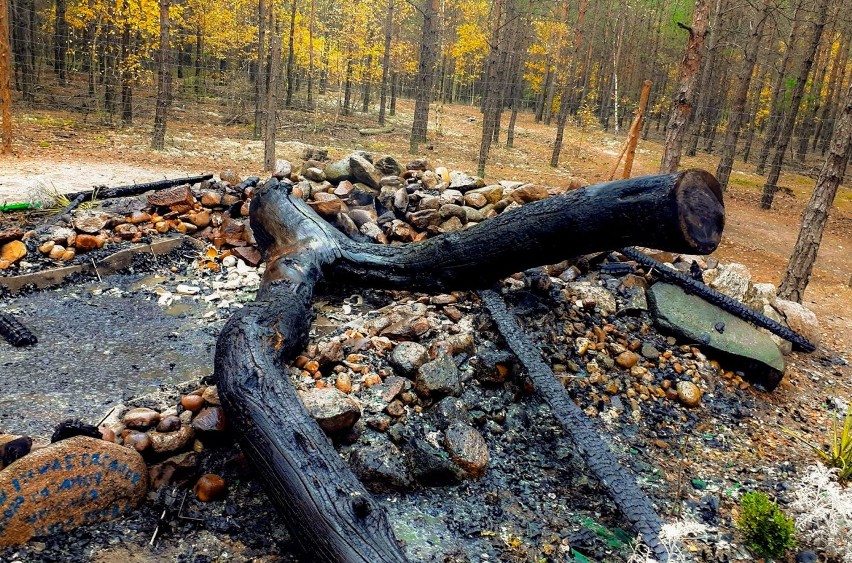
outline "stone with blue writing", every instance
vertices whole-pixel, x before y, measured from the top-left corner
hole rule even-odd
[[[143,498],[147,489],[147,470],[144,460],[137,451],[105,441],[79,435],[35,451],[11,464],[0,472],[0,549],[25,542],[35,536],[44,536],[70,530],[80,526],[117,517],[135,508]]]

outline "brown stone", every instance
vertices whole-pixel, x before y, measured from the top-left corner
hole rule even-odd
[[[343,372],[338,374],[335,382],[335,387],[340,391],[347,394],[352,392],[352,384],[350,374]]]
[[[220,205],[222,200],[222,194],[214,191],[204,191],[201,196],[201,204],[205,207],[211,208],[216,207]]]
[[[520,204],[523,204],[543,199],[549,196],[547,189],[542,186],[531,184],[527,184],[515,190],[509,195],[510,199]]]
[[[162,190],[148,194],[147,199],[149,205],[156,206],[166,206],[185,205],[190,206],[194,201],[190,187],[188,185],[184,185]]]
[[[54,244],[54,246],[49,250],[48,256],[52,259],[57,260],[61,259],[64,254],[66,249],[62,246],[58,244]]]
[[[316,388],[298,392],[305,406],[324,431],[328,433],[340,432],[350,429],[359,418],[361,414],[358,402],[335,388],[326,388],[320,389]]]
[[[0,230],[0,245],[1,245],[12,240],[20,239],[24,236],[24,231],[16,228],[9,228]]]
[[[488,464],[489,456],[485,440],[477,430],[463,422],[455,422],[448,427],[445,433],[444,443],[451,460],[473,477],[478,477],[483,474]]]
[[[181,406],[187,410],[194,412],[200,411],[204,405],[204,400],[202,396],[198,395],[187,395],[181,398]]]
[[[150,428],[158,424],[160,419],[160,413],[152,409],[141,407],[139,408],[134,408],[127,411],[124,416],[124,424],[129,428],[143,430]]]
[[[696,385],[688,381],[679,381],[676,386],[677,396],[681,403],[689,407],[695,407],[699,405],[701,401],[701,391]]]
[[[156,490],[164,486],[180,485],[192,478],[196,474],[198,467],[198,453],[190,451],[169,458],[163,462],[149,467],[149,481],[151,490]]]
[[[150,434],[152,442],[152,449],[158,454],[174,453],[184,449],[189,445],[194,438],[195,433],[192,427],[187,425],[181,427],[178,431],[165,433],[155,431]]]
[[[220,180],[229,184],[234,185],[240,184],[242,180],[239,175],[232,170],[228,169],[220,173]]]
[[[249,265],[256,268],[262,260],[262,258],[259,252],[255,247],[249,246],[241,246],[233,249],[232,252],[237,256],[243,260]]]
[[[634,352],[630,351],[625,351],[618,355],[615,359],[616,363],[623,368],[630,369],[638,363],[640,356]]]
[[[28,253],[25,245],[22,241],[14,240],[0,246],[0,260],[4,260],[9,262],[14,263],[22,258]]]
[[[180,429],[181,425],[181,422],[179,417],[175,415],[171,415],[162,418],[157,426],[157,432],[173,432]]]
[[[208,226],[211,221],[211,217],[209,211],[204,210],[198,213],[191,214],[188,219],[190,223],[191,223],[197,227],[202,229]]]
[[[75,217],[73,221],[74,228],[82,233],[95,234],[105,228],[109,221],[109,217],[99,214],[86,214],[86,215]]]
[[[105,239],[104,237],[87,234],[80,234],[76,237],[75,246],[79,251],[89,251],[103,247],[105,243]]]
[[[142,211],[133,211],[131,215],[126,218],[126,222],[137,225],[151,221],[151,217],[149,214]]]
[[[207,407],[201,410],[194,418],[192,422],[192,427],[198,432],[204,433],[207,432],[223,432],[227,427],[227,420],[223,408],[218,407]]]
[[[48,255],[53,249],[56,245],[54,241],[49,240],[37,248],[42,253]]]
[[[394,417],[399,417],[405,414],[405,408],[403,404],[400,400],[394,400],[389,403],[385,409],[386,413]]]
[[[206,474],[201,476],[195,485],[193,491],[198,499],[203,502],[207,502],[220,499],[226,494],[226,481],[221,477],[214,474]]]
[[[81,525],[112,519],[133,509],[143,498],[147,489],[147,467],[138,452],[98,439],[78,436],[49,445],[15,462],[0,473],[0,548],[21,544],[36,535],[45,536],[71,530]]]
[[[114,227],[113,232],[121,238],[125,240],[130,240],[134,238],[139,232],[138,227],[134,225],[128,223],[124,223]],[[79,239],[83,234],[77,237]]]
[[[140,453],[148,449],[151,445],[151,440],[148,434],[137,430],[127,429],[122,434],[123,442],[126,447],[131,447]]]
[[[402,377],[396,376],[389,376],[383,381],[382,395],[382,399],[385,403],[390,402],[398,396],[405,388],[406,383],[408,380]]]
[[[202,394],[204,401],[208,404],[212,406],[218,406],[221,404],[218,392],[218,388],[214,385],[212,385],[205,388]]]
[[[322,192],[314,193],[314,200],[307,203],[319,214],[326,217],[334,217],[339,213],[349,211],[346,205],[341,199],[334,195]]]

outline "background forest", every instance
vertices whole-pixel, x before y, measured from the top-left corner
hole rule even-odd
[[[395,110],[397,97],[418,98],[411,142],[424,143],[429,104],[471,103],[486,112],[483,138],[499,139],[504,129],[511,146],[516,112],[534,112],[536,119],[555,126],[553,166],[557,165],[564,122],[569,118],[617,132],[628,127],[645,79],[652,80],[648,115],[642,135],[661,135],[680,84],[677,73],[695,9],[705,12],[703,54],[697,76],[685,152],[730,150],[724,135],[734,129],[740,157],[763,173],[788,121],[791,125],[783,157],[804,163],[809,155],[826,153],[848,78],[849,28],[845,2],[756,0],[748,3],[723,0],[658,2],[586,1],[372,0],[344,3],[321,0],[204,2],[199,0],[10,0],[14,85],[25,105],[69,108],[117,125],[150,118],[154,110],[161,56],[173,83],[162,94],[182,103],[211,103],[228,107],[226,120],[251,124],[256,137],[262,134],[271,82],[281,105],[317,112],[370,112],[380,125]],[[812,29],[820,19],[819,34]]]

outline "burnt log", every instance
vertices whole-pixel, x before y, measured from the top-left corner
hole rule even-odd
[[[156,191],[186,184],[192,185],[204,181],[209,180],[213,178],[213,174],[206,174],[204,175],[194,176],[182,178],[161,180],[151,182],[112,187],[104,187],[66,194],[67,198],[72,201],[76,200],[77,204],[95,199],[109,199],[121,197],[126,197],[138,195],[148,191]]]
[[[645,177],[599,184],[529,204],[459,232],[441,235],[420,243],[386,246],[351,241],[317,215],[309,206],[291,193],[291,186],[271,180],[252,198],[250,224],[267,265],[257,301],[232,316],[217,341],[215,370],[222,400],[240,445],[257,470],[293,536],[311,560],[349,562],[406,561],[382,509],[347,468],[329,440],[304,407],[288,379],[287,364],[306,347],[311,319],[310,305],[316,281],[322,276],[363,286],[426,290],[472,289],[486,287],[504,276],[538,265],[558,262],[571,256],[635,245],[680,252],[703,253],[714,251],[720,240],[725,218],[721,191],[713,175],[696,169],[675,174]]]

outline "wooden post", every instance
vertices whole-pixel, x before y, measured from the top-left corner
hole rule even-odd
[[[644,117],[650,93],[650,89],[652,84],[652,80],[646,80],[643,84],[643,88],[641,92],[639,105],[635,116],[628,133],[628,138],[621,150],[611,170],[609,178],[610,181],[614,179],[618,168],[622,159],[626,155],[624,171],[622,178],[626,179],[630,177],[635,150],[641,130]]]
[[[9,21],[9,10],[7,0],[0,0],[0,104],[2,111],[2,150],[2,154],[11,154],[12,132],[11,103],[10,85],[11,79],[11,68],[10,61],[11,57]]]
[[[652,84],[652,80],[645,80],[643,84],[643,88],[641,92],[639,106],[635,117],[630,129],[625,160],[625,165],[622,178],[626,179],[630,177],[634,158],[635,151],[638,141],[639,134],[642,129],[642,125],[644,118]]]

